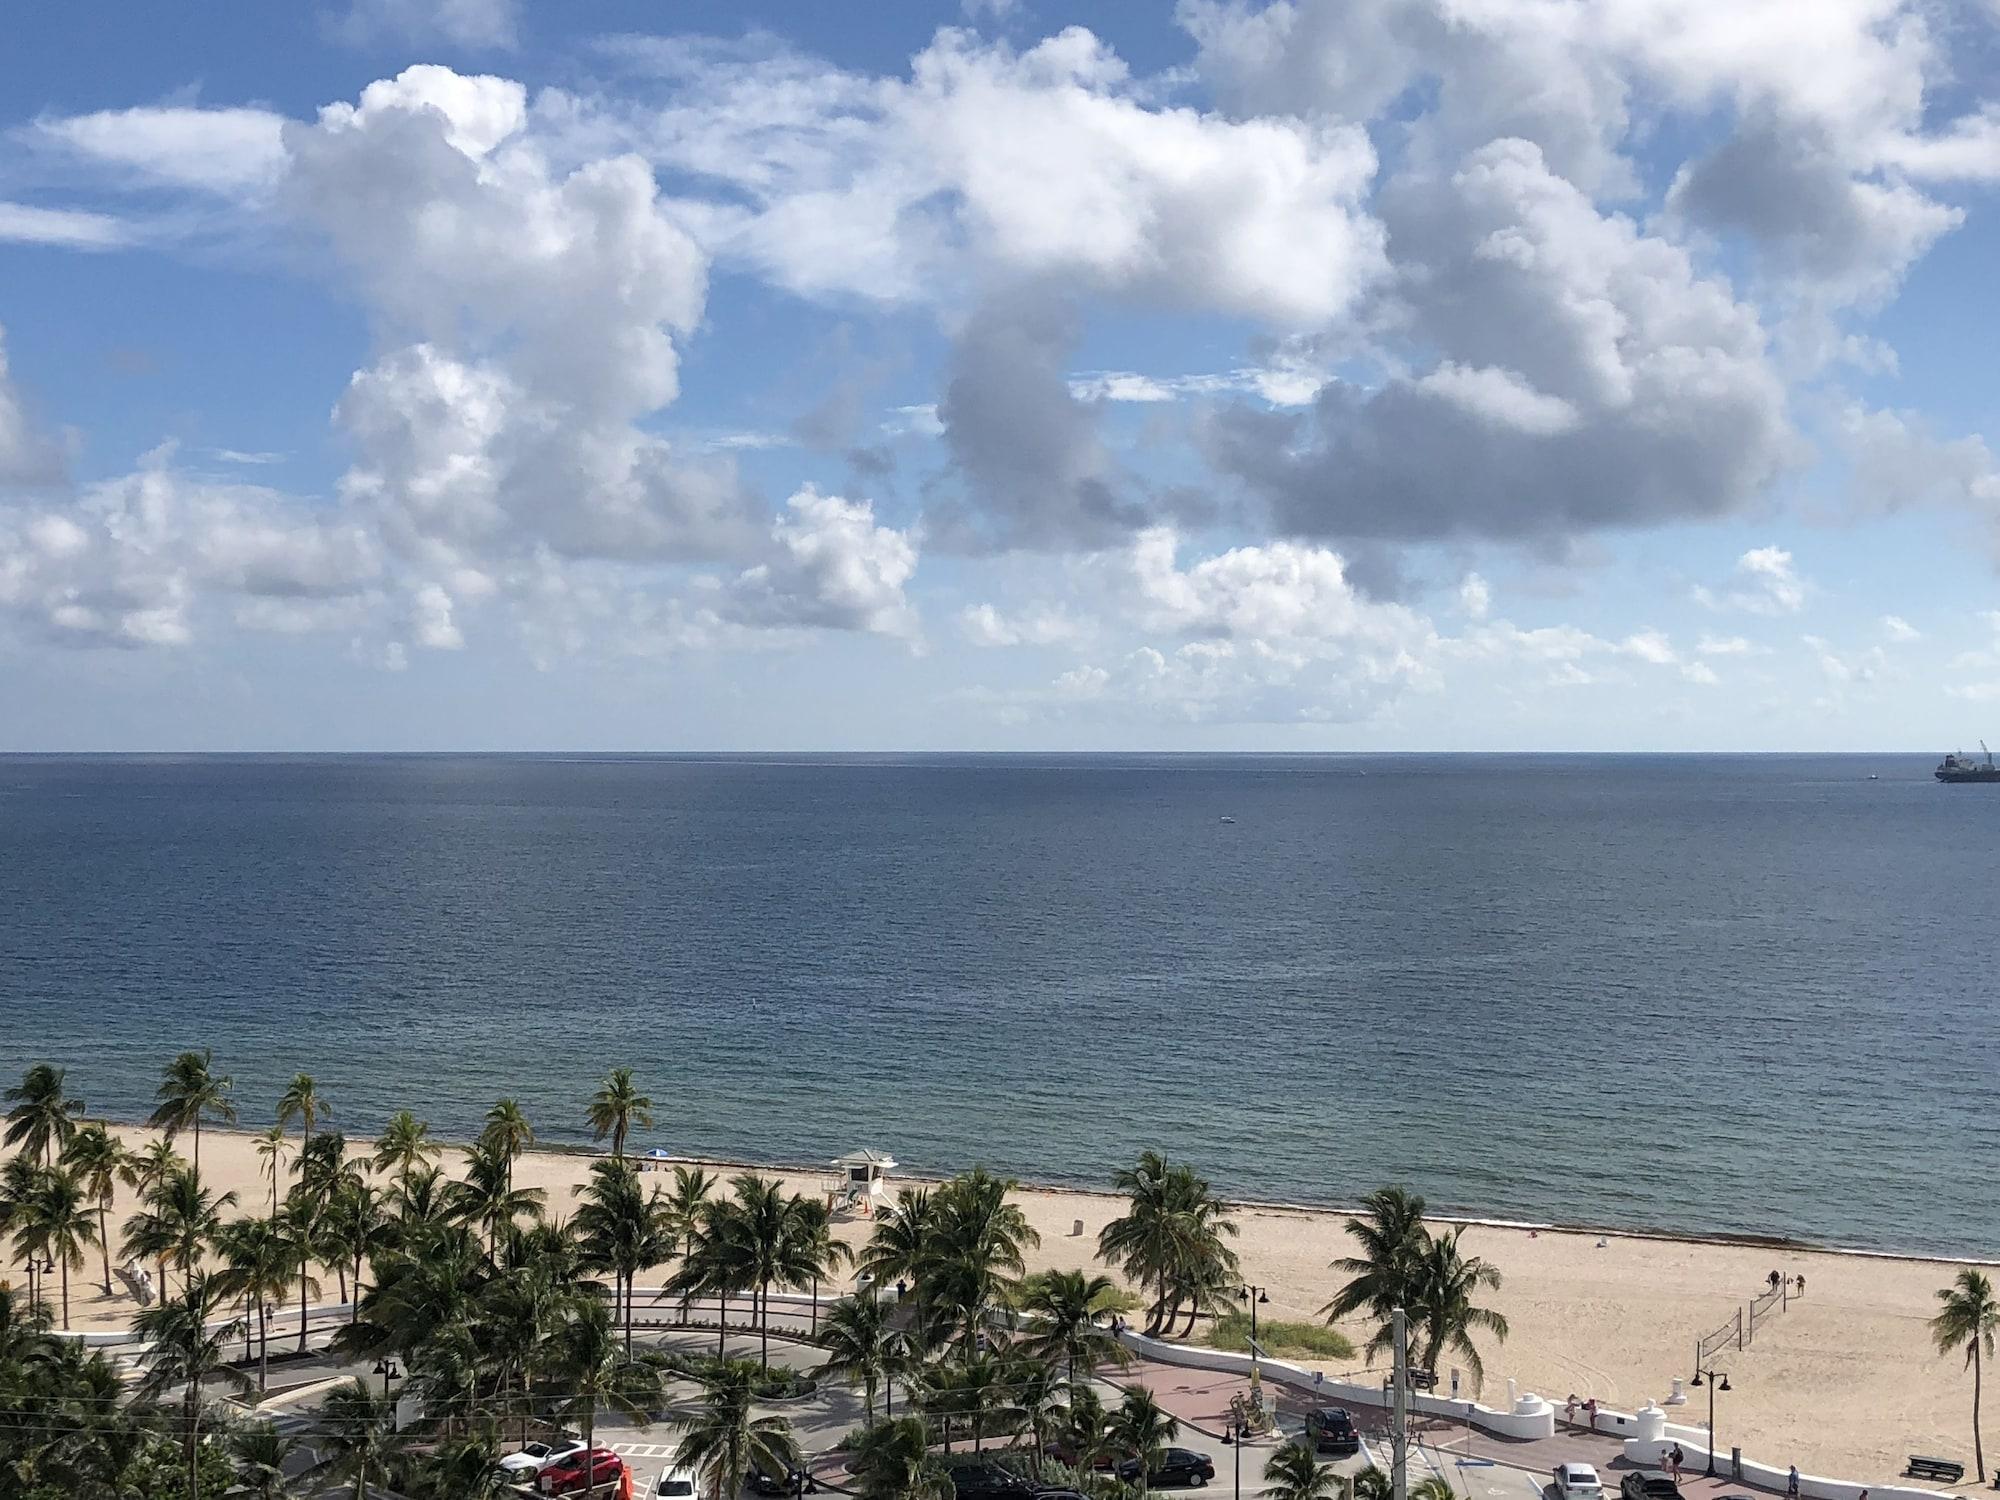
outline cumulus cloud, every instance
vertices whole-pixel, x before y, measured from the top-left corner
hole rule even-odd
[[[1729,581],[1717,589],[1698,584],[1693,592],[1697,601],[1710,609],[1733,610],[1768,616],[1797,613],[1804,607],[1808,587],[1796,571],[1791,553],[1775,545],[1747,550],[1739,557]]]
[[[1384,194],[1385,214],[1399,248],[1397,294],[1414,336],[1439,357],[1421,376],[1393,375],[1375,390],[1330,381],[1306,415],[1228,409],[1204,424],[1201,439],[1212,464],[1268,498],[1283,529],[1310,535],[1416,540],[1471,535],[1528,540],[1726,514],[1757,498],[1794,453],[1783,383],[1768,361],[1766,336],[1754,309],[1736,300],[1724,282],[1698,274],[1687,250],[1599,210],[1527,143],[1513,139],[1479,149],[1448,177],[1403,179]]]
[[[379,550],[369,532],[345,519],[312,517],[286,498],[261,487],[206,482],[173,468],[171,449],[158,451],[130,476],[89,486],[73,503],[0,511],[0,608],[33,633],[66,645],[175,646],[194,638],[197,612],[208,602],[270,604],[270,612],[247,611],[238,622],[286,629],[287,610],[357,597],[375,588],[383,570]]]
[[[783,52],[746,57],[659,43],[628,44],[627,52],[686,89],[676,106],[628,125],[660,164],[728,184],[751,199],[751,211],[710,214],[707,237],[719,254],[750,261],[788,286],[812,294],[846,291],[895,300],[933,293],[982,261],[1007,277],[1059,277],[1086,288],[1291,324],[1322,322],[1341,314],[1382,267],[1381,229],[1362,207],[1377,163],[1366,133],[1354,126],[1280,118],[1240,120],[1153,104],[1119,57],[1091,32],[1074,26],[1022,52],[948,28],[913,59],[908,80],[865,80]]]
[[[1881,617],[1880,623],[1884,634],[1889,641],[1896,644],[1906,644],[1922,639],[1922,632],[1900,616],[1893,614],[1887,614]]]
[[[917,567],[918,549],[909,534],[877,523],[870,501],[852,501],[807,489],[790,497],[787,514],[772,527],[772,559],[745,570],[729,587],[719,613],[733,622],[762,626],[852,630],[915,639],[919,621],[904,592]]]
[[[963,608],[958,618],[959,633],[972,645],[980,647],[1046,646],[1072,644],[1084,639],[1089,633],[1089,625],[1056,607],[1041,605],[1015,611],[1004,611],[989,602]]]

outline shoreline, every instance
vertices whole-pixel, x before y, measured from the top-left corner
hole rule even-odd
[[[1607,1237],[1662,1244],[1735,1249],[1767,1249],[1782,1253],[1822,1255],[1907,1265],[1924,1264],[2000,1268],[2000,1255],[1974,1256],[1829,1244],[1787,1235],[1625,1226],[1606,1222],[1512,1219],[1470,1213],[1426,1210],[1426,1220],[1440,1224],[1528,1233]],[[832,1163],[674,1154],[657,1162],[664,1166],[698,1166],[731,1172],[754,1171],[794,1177],[829,1175]],[[1231,1207],[1266,1214],[1288,1214],[1310,1219],[1353,1216],[1361,1210],[1358,1204],[1254,1198],[1223,1191],[1221,1195]],[[1088,1199],[1119,1196],[1108,1180],[1102,1186],[1022,1177],[1015,1179],[1022,1191]],[[592,1160],[609,1157],[609,1151],[593,1144],[537,1141],[523,1155]],[[949,1179],[950,1173],[897,1167],[896,1181],[934,1186]],[[258,1133],[236,1125],[204,1127],[203,1135],[254,1141]],[[93,1113],[86,1117],[123,1130],[152,1130],[145,1121]],[[458,1136],[433,1135],[429,1138],[447,1150],[464,1150],[474,1142]],[[363,1142],[358,1136],[349,1142],[351,1149]]]

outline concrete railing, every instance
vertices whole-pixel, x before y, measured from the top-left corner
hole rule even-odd
[[[1410,1411],[1463,1421],[1500,1436],[1515,1439],[1549,1438],[1555,1432],[1555,1408],[1541,1397],[1527,1393],[1515,1398],[1512,1410],[1503,1411],[1477,1403],[1414,1392],[1410,1395]],[[1265,1357],[1254,1360],[1261,1376],[1311,1400],[1328,1404],[1388,1406],[1390,1394],[1379,1385],[1333,1379],[1289,1362]],[[1188,1346],[1146,1337],[1128,1330],[1120,1336],[1123,1344],[1137,1356],[1160,1363],[1247,1376],[1254,1363],[1249,1354]]]
[[[1599,1410],[1600,1428],[1607,1419],[1616,1419],[1618,1427],[1635,1433],[1622,1444],[1627,1461],[1649,1467],[1661,1467],[1665,1453],[1677,1444],[1682,1448],[1684,1473],[1708,1468],[1710,1435],[1704,1430],[1666,1422],[1663,1409],[1650,1405],[1631,1415]],[[1800,1473],[1798,1490],[1803,1500],[1859,1500],[1864,1493],[1872,1500],[1935,1500],[1943,1493],[1914,1486],[1872,1485]],[[1740,1483],[1781,1494],[1789,1491],[1790,1469],[1745,1459],[1741,1462]],[[1732,1453],[1717,1448],[1714,1455],[1718,1471],[1736,1479]]]

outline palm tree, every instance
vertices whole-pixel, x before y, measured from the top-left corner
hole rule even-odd
[[[902,1188],[894,1204],[877,1218],[869,1240],[858,1259],[858,1268],[879,1283],[915,1280],[932,1239],[936,1216],[933,1196],[928,1189]]]
[[[929,1451],[930,1435],[921,1417],[908,1416],[879,1423],[865,1430],[853,1449],[852,1468],[861,1485],[861,1493],[870,1500],[951,1500],[955,1493],[946,1466]]]
[[[768,1292],[773,1285],[798,1285],[824,1274],[826,1263],[824,1220],[816,1221],[805,1200],[795,1195],[787,1200],[778,1181],[746,1172],[731,1179],[735,1196],[733,1232],[744,1282],[755,1291],[755,1307],[760,1334],[760,1367],[768,1372]]]
[[[661,1369],[655,1362],[631,1359],[624,1353],[603,1303],[594,1297],[581,1301],[558,1337],[551,1376],[569,1395],[561,1410],[566,1417],[580,1416],[585,1447],[593,1445],[597,1411],[606,1407],[637,1420],[648,1420],[661,1401],[663,1388]]]
[[[289,1291],[297,1261],[295,1247],[280,1217],[237,1219],[225,1227],[217,1240],[224,1267],[214,1279],[227,1293],[243,1296],[255,1312],[259,1351],[258,1391],[265,1391],[268,1385],[268,1308]]]
[[[190,1497],[199,1493],[198,1471],[202,1389],[211,1379],[220,1381],[238,1393],[248,1393],[251,1382],[230,1364],[228,1346],[239,1330],[236,1321],[215,1321],[226,1293],[205,1274],[192,1273],[179,1297],[167,1298],[138,1316],[134,1330],[149,1347],[142,1356],[147,1371],[138,1388],[140,1395],[152,1401],[176,1386],[183,1389],[183,1456],[188,1468]]]
[[[392,1431],[394,1410],[387,1397],[374,1391],[366,1381],[356,1376],[332,1388],[320,1408],[321,1435],[319,1442],[331,1452],[308,1471],[315,1480],[353,1481],[353,1500],[363,1500],[369,1493],[370,1475],[383,1476],[398,1445]]]
[[[546,1194],[539,1188],[513,1188],[511,1180],[511,1164],[500,1151],[482,1141],[464,1150],[465,1166],[464,1179],[452,1185],[446,1194],[449,1211],[458,1218],[478,1225],[487,1233],[490,1253],[497,1255],[500,1232],[523,1216],[539,1216]]]
[[[1105,1363],[1127,1364],[1131,1357],[1112,1331],[1097,1322],[1099,1304],[1117,1289],[1109,1277],[1080,1270],[1050,1272],[1032,1279],[1023,1307],[1033,1320],[1022,1345],[1039,1358],[1063,1364],[1069,1385],[1076,1386],[1080,1370],[1087,1374]]]
[[[1263,1473],[1266,1484],[1260,1493],[1264,1500],[1327,1500],[1343,1491],[1341,1477],[1333,1466],[1318,1463],[1315,1449],[1306,1442],[1288,1442],[1278,1449],[1267,1459]]]
[[[689,1468],[712,1487],[715,1500],[731,1500],[740,1493],[752,1468],[770,1475],[786,1475],[803,1460],[786,1418],[753,1416],[754,1386],[758,1371],[746,1362],[725,1363],[705,1382],[699,1410],[679,1423],[684,1433],[671,1461],[675,1466]]]
[[[611,1138],[614,1158],[622,1158],[624,1143],[633,1125],[651,1128],[653,1122],[651,1098],[639,1093],[630,1068],[611,1069],[593,1099],[587,1115],[595,1139]]]
[[[1367,1194],[1361,1202],[1366,1216],[1350,1218],[1344,1228],[1360,1245],[1360,1255],[1335,1259],[1330,1266],[1350,1279],[1320,1311],[1330,1324],[1365,1310],[1378,1324],[1365,1350],[1371,1357],[1385,1351],[1392,1341],[1391,1311],[1411,1302],[1416,1267],[1431,1239],[1424,1222],[1425,1200],[1398,1187],[1385,1187]]]
[[[809,1291],[811,1296],[809,1338],[816,1339],[819,1331],[819,1281],[841,1266],[853,1264],[855,1257],[851,1246],[834,1236],[831,1213],[825,1202],[817,1198],[795,1196],[791,1203],[797,1237],[807,1246],[810,1267]]]
[[[1437,1370],[1440,1357],[1449,1350],[1464,1361],[1475,1393],[1483,1386],[1483,1362],[1471,1336],[1474,1331],[1486,1331],[1503,1342],[1510,1332],[1504,1315],[1475,1305],[1473,1299],[1481,1289],[1497,1289],[1501,1283],[1501,1272],[1478,1256],[1464,1257],[1458,1248],[1462,1229],[1432,1238],[1416,1264],[1407,1310],[1422,1349],[1421,1368]]]
[[[184,1051],[163,1069],[163,1079],[156,1092],[157,1105],[147,1123],[165,1132],[169,1142],[190,1128],[194,1136],[193,1165],[199,1168],[200,1128],[204,1116],[225,1123],[235,1123],[238,1114],[230,1099],[234,1081],[227,1075],[217,1076],[212,1070],[212,1051]]]
[[[660,1222],[668,1254],[686,1256],[699,1242],[702,1221],[716,1183],[715,1177],[703,1168],[676,1165],[674,1169],[674,1186],[659,1205]],[[681,1316],[686,1321],[687,1305],[684,1298]]]
[[[1179,1433],[1179,1422],[1159,1405],[1148,1387],[1134,1387],[1127,1390],[1125,1397],[1110,1419],[1110,1437],[1139,1460],[1141,1494],[1147,1490],[1149,1474],[1157,1468],[1166,1447]]]
[[[357,1172],[344,1175],[325,1206],[321,1243],[324,1251],[337,1257],[343,1275],[351,1265],[351,1319],[359,1310],[363,1263],[390,1245],[389,1224],[379,1189]]]
[[[316,1082],[310,1074],[301,1072],[296,1074],[277,1105],[277,1125],[281,1131],[295,1117],[302,1123],[302,1148],[310,1144],[313,1130],[320,1117],[332,1118],[334,1111],[332,1105],[317,1089]]]
[[[131,1183],[142,1196],[169,1175],[184,1169],[189,1163],[175,1151],[170,1141],[162,1139],[153,1141],[133,1155]]]
[[[1939,1353],[1948,1354],[1964,1350],[1966,1365],[1974,1374],[1973,1424],[1976,1476],[1982,1483],[1986,1477],[1980,1428],[1982,1356],[1991,1358],[1995,1354],[1996,1328],[2000,1328],[2000,1305],[1989,1277],[1980,1271],[1968,1267],[1959,1271],[1952,1285],[1936,1293],[1942,1309],[1928,1324]]]
[[[507,1184],[512,1187],[514,1163],[535,1140],[533,1129],[515,1098],[501,1098],[487,1113],[479,1143],[498,1153],[507,1163]]]
[[[1429,1474],[1408,1487],[1409,1500],[1460,1500],[1449,1481],[1441,1474]]]
[[[1208,1183],[1185,1164],[1174,1166],[1157,1152],[1146,1151],[1133,1169],[1118,1172],[1113,1183],[1130,1198],[1128,1211],[1099,1233],[1099,1258],[1124,1269],[1135,1281],[1158,1288],[1145,1331],[1156,1335],[1171,1326],[1184,1304],[1189,1307],[1189,1329],[1203,1306],[1236,1280],[1237,1256],[1224,1241],[1238,1232],[1227,1205],[1213,1196]]]
[[[1392,1500],[1393,1486],[1390,1476],[1386,1472],[1371,1464],[1362,1469],[1353,1476],[1354,1500]]]
[[[229,1493],[247,1500],[298,1500],[301,1492],[287,1475],[287,1467],[302,1451],[302,1440],[281,1434],[268,1422],[258,1422],[233,1430],[229,1437],[229,1452],[235,1471],[236,1487]]]
[[[1006,1406],[1027,1420],[1033,1441],[1034,1462],[1038,1473],[1045,1449],[1045,1431],[1062,1410],[1062,1398],[1068,1387],[1058,1365],[1024,1351],[1010,1354],[1002,1360],[1001,1386]]]
[[[113,1291],[109,1261],[108,1211],[114,1201],[118,1182],[132,1184],[136,1177],[136,1162],[127,1147],[103,1122],[91,1122],[80,1127],[72,1137],[63,1154],[64,1165],[76,1173],[88,1198],[95,1206],[98,1218],[97,1240],[103,1257],[103,1291],[108,1298]]]
[[[862,1387],[866,1422],[874,1423],[874,1402],[877,1388],[901,1372],[907,1362],[907,1344],[903,1333],[894,1326],[874,1287],[836,1303],[825,1320],[819,1343],[828,1355],[822,1372]]]
[[[66,1071],[43,1062],[28,1067],[20,1084],[4,1090],[4,1101],[8,1106],[4,1145],[18,1148],[36,1165],[45,1165],[68,1144],[76,1128],[74,1117],[84,1110],[83,1100],[67,1096]]]
[[[999,1360],[991,1354],[975,1354],[933,1368],[925,1378],[925,1407],[943,1421],[947,1452],[950,1444],[951,1423],[957,1418],[963,1418],[970,1430],[975,1452],[980,1452],[990,1418],[1008,1405],[1006,1380]]]
[[[69,1284],[71,1271],[86,1265],[85,1248],[98,1243],[99,1225],[79,1174],[65,1166],[43,1170],[18,1231],[33,1253],[53,1258],[60,1268],[62,1328],[69,1329]]]
[[[1111,1417],[1094,1387],[1087,1384],[1071,1387],[1061,1430],[1068,1448],[1072,1467],[1086,1474],[1092,1473],[1099,1458],[1112,1450]]]
[[[270,1181],[271,1212],[276,1213],[278,1204],[278,1184],[289,1142],[282,1123],[278,1123],[256,1136],[256,1152],[265,1163],[264,1170]]]
[[[396,1177],[404,1177],[421,1165],[426,1165],[441,1153],[442,1147],[428,1138],[428,1121],[418,1121],[409,1110],[399,1110],[389,1121],[377,1143],[372,1157],[374,1169],[379,1172],[394,1170]]]
[[[639,1272],[666,1259],[671,1249],[661,1225],[656,1201],[648,1198],[632,1165],[619,1158],[593,1163],[587,1181],[579,1191],[584,1200],[571,1221],[583,1267],[612,1272],[617,1320],[623,1324],[627,1358],[632,1353],[633,1289]]]
[[[170,1264],[180,1267],[186,1279],[192,1279],[206,1248],[221,1227],[223,1210],[236,1206],[234,1191],[216,1195],[202,1184],[198,1168],[188,1166],[163,1176],[144,1193],[141,1211],[127,1219],[121,1253],[129,1257],[156,1259],[161,1267],[161,1297],[167,1295],[166,1268]]]
[[[1024,1250],[1040,1242],[1019,1206],[1006,1200],[1019,1184],[978,1168],[949,1180],[936,1192],[932,1205],[933,1224],[915,1264],[918,1301],[935,1324],[959,1327],[966,1353],[973,1353],[991,1307],[1004,1300],[1025,1270]]]
[[[696,1294],[709,1293],[718,1298],[718,1360],[726,1356],[727,1309],[729,1296],[754,1285],[754,1255],[746,1241],[740,1208],[735,1202],[704,1203],[692,1241],[684,1247],[681,1263],[664,1290],[682,1297],[683,1307]]]

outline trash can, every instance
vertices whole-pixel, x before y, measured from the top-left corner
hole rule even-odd
[[[1732,1446],[1730,1470],[1733,1481],[1740,1483],[1744,1481],[1744,1475],[1742,1451],[1740,1446]]]

